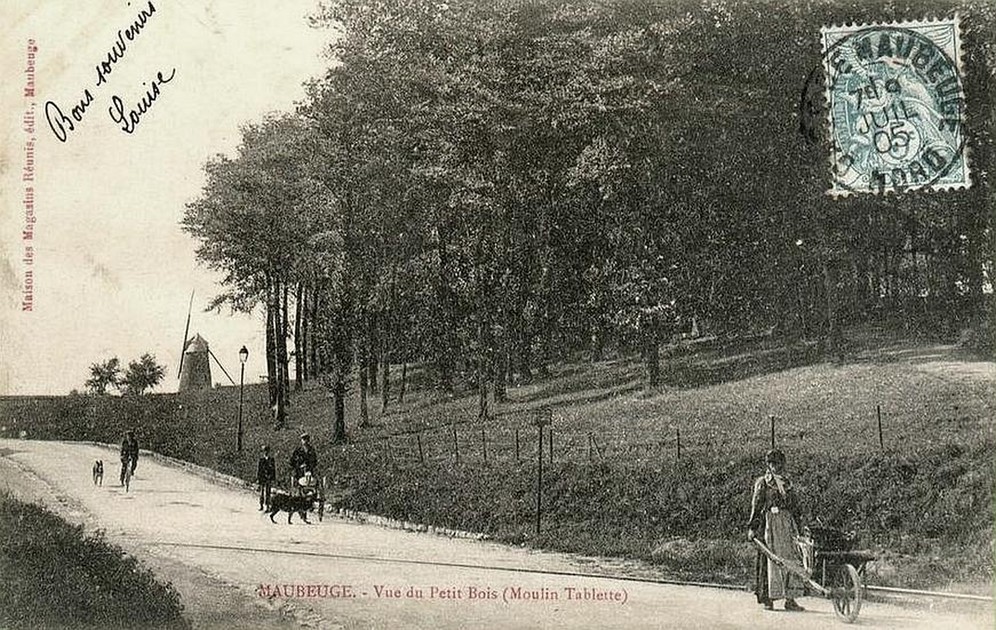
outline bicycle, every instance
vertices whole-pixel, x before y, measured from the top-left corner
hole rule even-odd
[[[123,484],[127,492],[131,491],[130,490],[130,481],[133,475],[133,468],[132,464],[130,460],[122,460],[122,474]]]

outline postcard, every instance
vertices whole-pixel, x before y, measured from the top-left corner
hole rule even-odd
[[[0,538],[0,627],[268,628],[809,628],[856,621],[866,627],[992,628],[993,434],[996,344],[993,322],[996,3],[787,0],[590,1],[356,0],[89,0],[73,2],[3,2],[5,80],[0,95]]]

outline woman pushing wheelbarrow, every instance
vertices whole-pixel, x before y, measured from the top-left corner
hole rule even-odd
[[[765,456],[767,472],[755,480],[747,536],[749,541],[760,540],[772,552],[782,558],[803,563],[802,554],[796,542],[800,532],[799,522],[800,508],[798,498],[784,469],[786,462],[785,454],[778,450],[771,450]],[[755,592],[758,602],[768,610],[773,610],[775,601],[784,599],[784,609],[788,611],[804,611],[795,599],[803,594],[803,582],[799,577],[781,566],[760,550],[757,555]]]
[[[773,610],[775,601],[784,599],[784,609],[788,611],[804,611],[794,598],[802,595],[804,587],[831,600],[836,614],[849,624],[857,619],[863,598],[862,574],[866,563],[875,559],[870,552],[855,550],[855,535],[824,527],[802,528],[800,503],[784,470],[786,461],[785,455],[780,450],[770,450],[765,457],[767,472],[755,481],[747,537],[758,548],[755,590],[757,601],[768,610]]]

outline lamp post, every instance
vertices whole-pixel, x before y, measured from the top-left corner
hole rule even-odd
[[[239,358],[241,366],[240,381],[240,391],[239,406],[238,423],[237,446],[237,451],[241,452],[243,445],[243,423],[242,416],[244,389],[244,378],[245,364],[248,358],[249,352],[244,345],[239,352]]]

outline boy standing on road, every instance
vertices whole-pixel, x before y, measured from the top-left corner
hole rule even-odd
[[[257,472],[257,483],[259,486],[259,510],[264,510],[270,507],[271,494],[272,484],[276,481],[275,461],[270,453],[268,445],[262,445],[262,454],[258,461]]]

